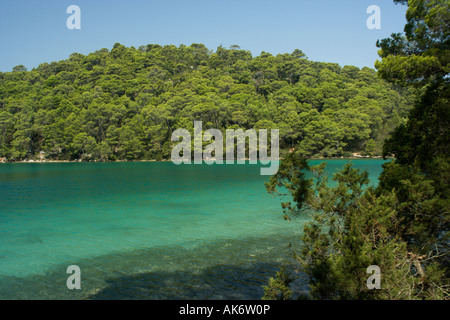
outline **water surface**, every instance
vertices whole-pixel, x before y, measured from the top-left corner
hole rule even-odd
[[[263,292],[261,287],[282,263],[289,263],[289,257],[299,240],[304,219],[288,222],[281,218],[280,199],[274,198],[265,191],[264,183],[269,177],[260,175],[259,165],[175,165],[170,162],[124,162],[120,163],[36,163],[0,165],[0,299],[228,299],[259,299]],[[66,267],[74,264],[80,266],[82,273],[82,290],[71,291],[66,288]],[[376,184],[383,160],[351,160],[355,167],[368,169],[372,183]],[[329,173],[341,168],[348,160],[328,160]],[[299,276],[298,285],[303,285]]]

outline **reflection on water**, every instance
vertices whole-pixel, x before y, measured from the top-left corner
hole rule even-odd
[[[0,299],[98,299],[102,300],[115,299],[177,299],[260,299],[263,294],[263,287],[281,266],[285,265],[295,279],[293,285],[298,293],[306,291],[305,279],[297,272],[291,249],[298,246],[298,239],[287,237],[278,237],[275,242],[273,238],[252,238],[212,242],[201,247],[187,249],[183,247],[162,247],[136,251],[131,253],[104,256],[80,261],[81,275],[81,290],[69,290],[66,286],[66,280],[69,275],[65,273],[67,266],[60,265],[45,274],[25,277],[8,277],[0,278]]]

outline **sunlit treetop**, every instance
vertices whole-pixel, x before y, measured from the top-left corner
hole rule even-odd
[[[404,29],[404,34],[400,33],[392,34],[391,37],[377,42],[377,46],[380,48],[379,54],[383,61],[377,61],[375,65],[382,77],[389,81],[400,84],[406,84],[411,83],[421,85],[427,82],[439,79],[448,79],[450,70],[450,0],[431,0],[427,1],[419,0],[397,0],[395,3],[408,4],[408,9],[406,15],[407,23]]]

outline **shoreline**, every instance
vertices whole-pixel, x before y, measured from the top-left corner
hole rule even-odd
[[[29,160],[12,161],[0,162],[0,165],[8,163],[11,164],[16,164],[20,163],[22,164],[27,163],[25,164],[36,163],[40,164],[47,163],[110,163],[133,162],[170,162],[172,161],[167,159],[163,160],[147,159],[139,160],[126,160],[104,161],[85,161],[63,160],[37,160],[31,159]],[[383,158],[382,156],[353,156],[351,157],[313,157],[306,159],[309,160],[363,160],[378,159],[385,160],[389,159],[393,159],[396,157],[387,157]],[[247,157],[245,160],[246,161],[250,160]],[[280,157],[279,160],[283,160]]]

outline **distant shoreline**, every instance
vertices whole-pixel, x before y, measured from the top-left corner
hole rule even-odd
[[[36,160],[30,159],[32,160],[8,161],[4,162],[0,162],[0,165],[8,163],[10,164],[19,163],[23,164],[38,163],[42,164],[45,163],[110,163],[133,162],[171,162],[171,160],[156,160],[152,159],[148,160],[126,160],[104,161],[85,161],[63,160]],[[379,159],[383,160],[384,159],[392,159],[395,157],[388,157],[384,158],[381,156],[353,156],[351,157],[316,157],[308,158],[308,160],[362,160]],[[246,158],[245,160],[247,161],[250,159]],[[209,160],[214,160],[213,158]]]

